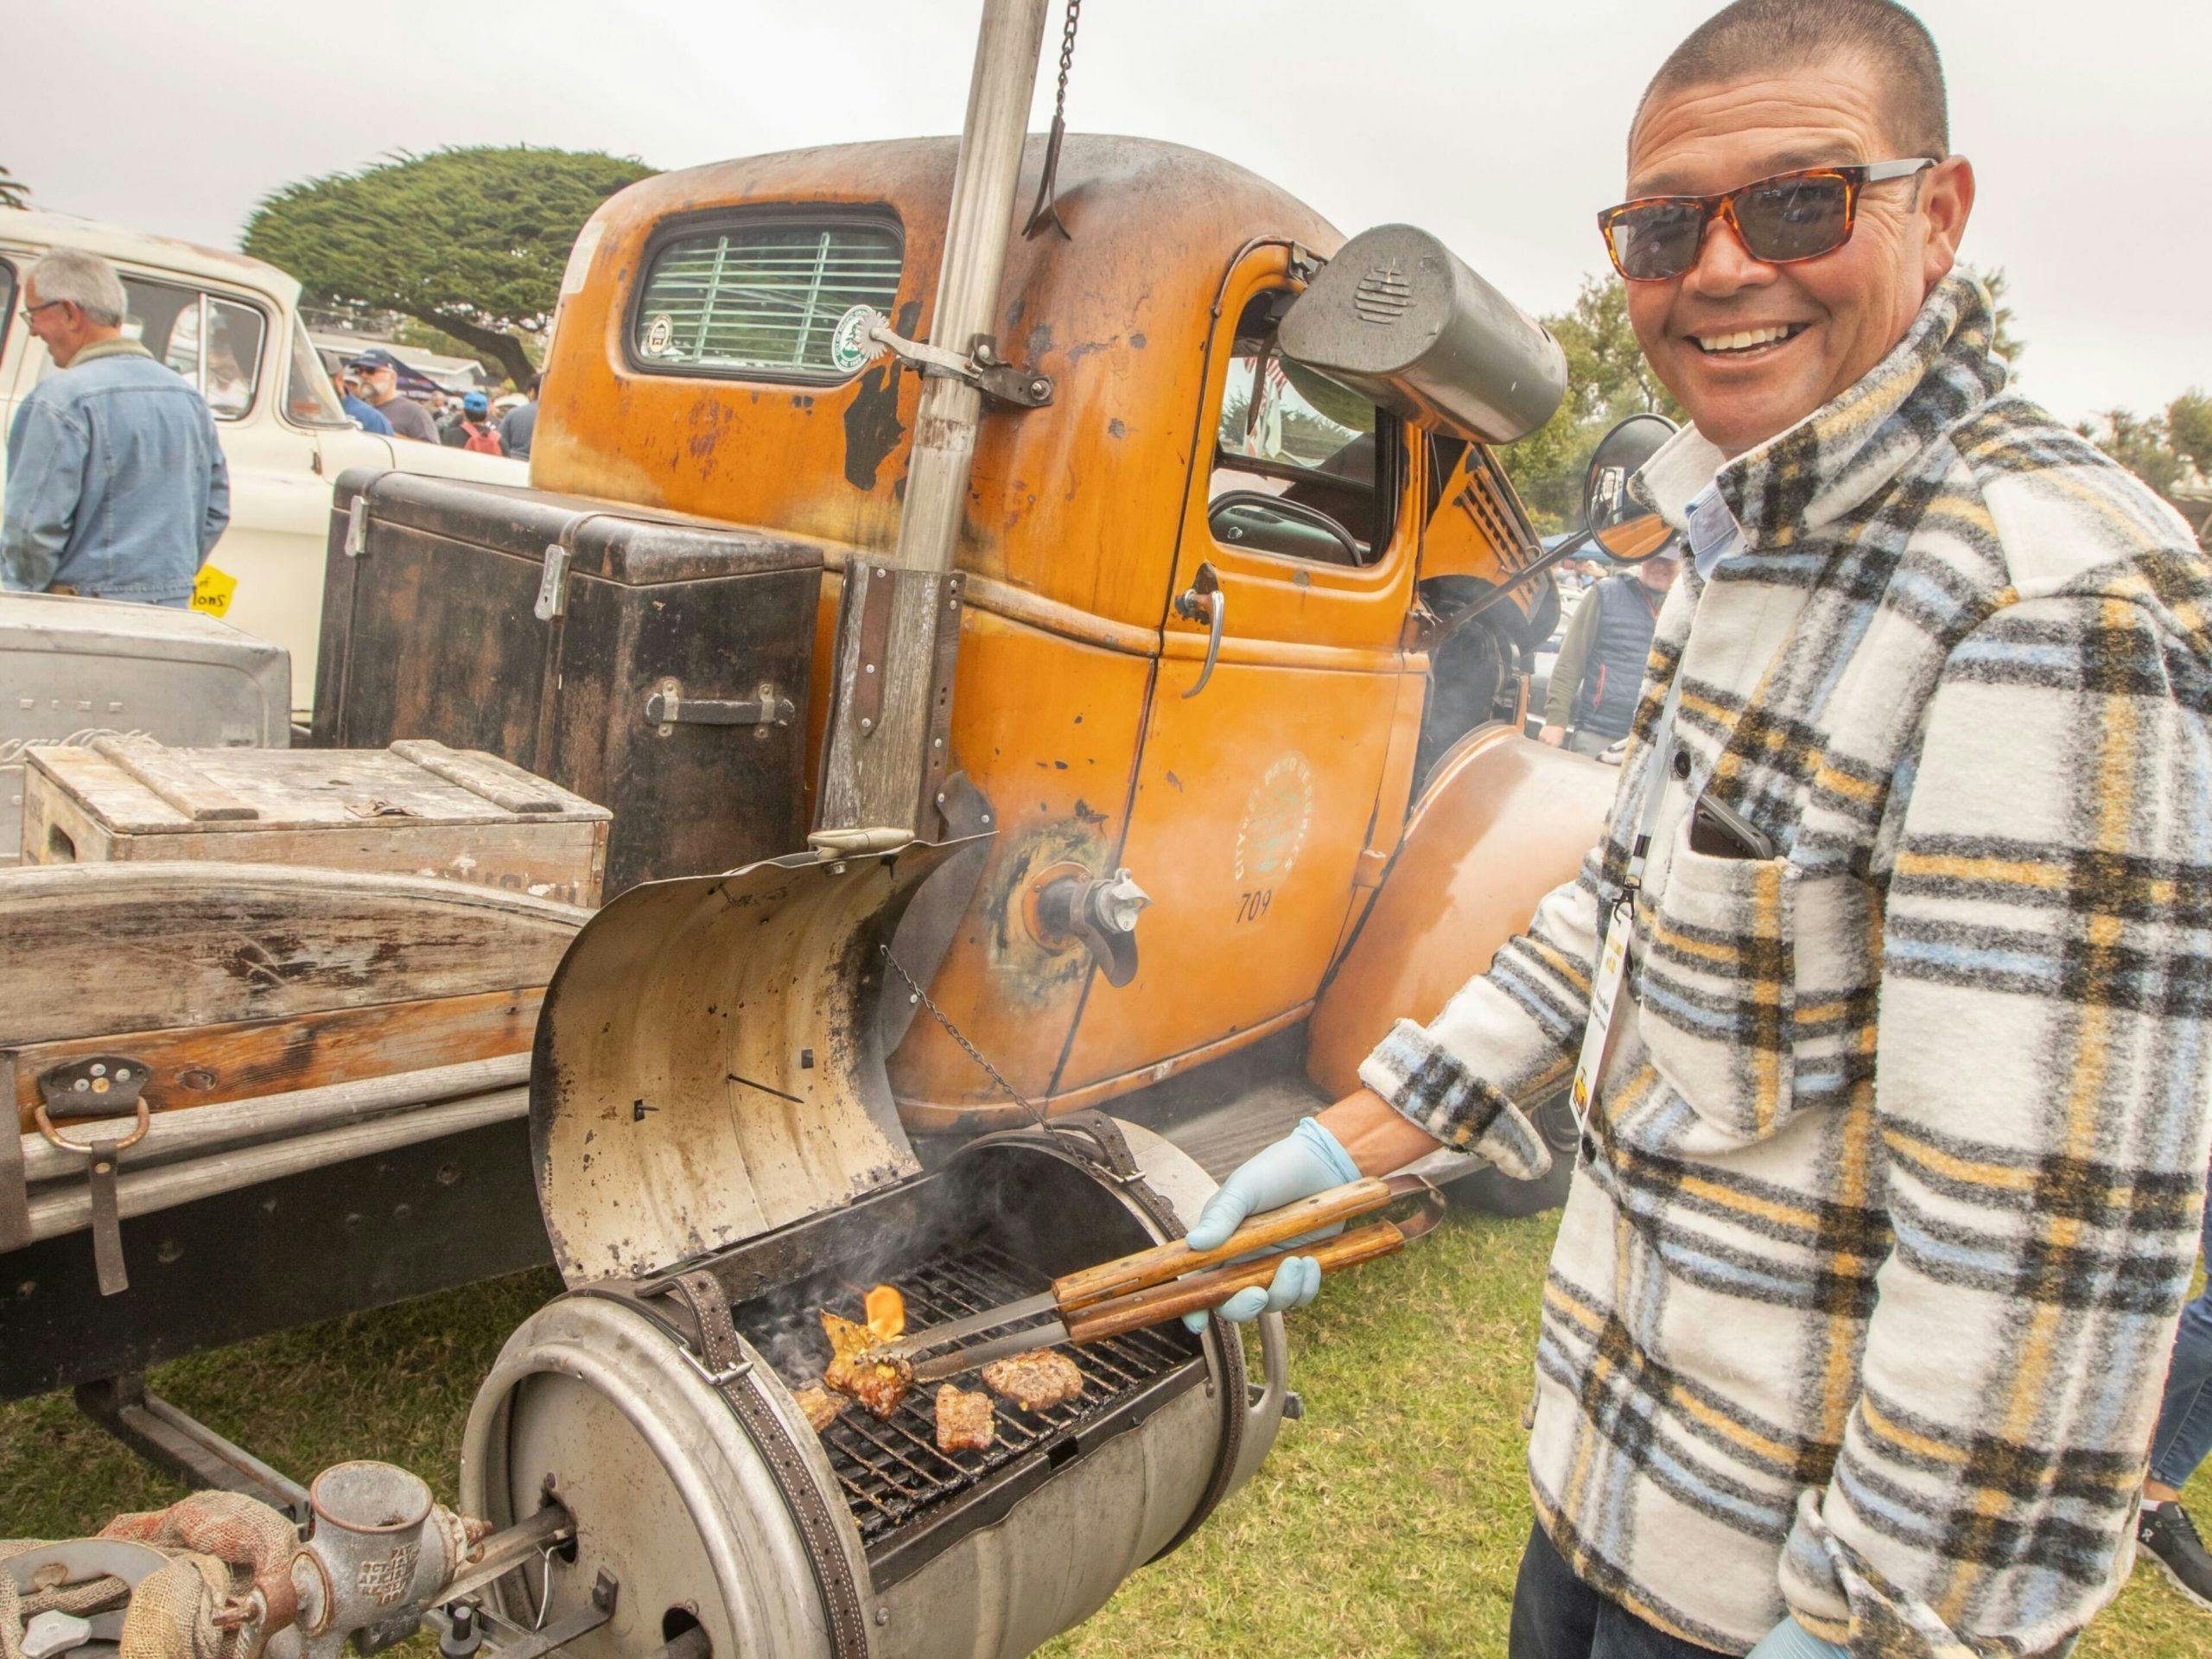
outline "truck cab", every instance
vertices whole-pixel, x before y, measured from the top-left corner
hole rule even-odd
[[[1058,232],[1013,236],[992,336],[997,357],[1049,397],[984,414],[957,561],[963,604],[950,728],[952,763],[981,795],[991,835],[980,871],[925,945],[900,929],[936,1015],[901,1024],[889,1077],[908,1130],[970,1132],[1055,1114],[1123,1096],[1279,1035],[1306,1071],[1301,1101],[1347,1086],[1377,1008],[1407,1014],[1406,974],[1455,989],[1592,843],[1612,774],[1521,739],[1526,670],[1557,612],[1535,535],[1490,447],[1349,391],[1282,350],[1280,332],[1345,238],[1289,194],[1219,158],[1157,141],[1069,135],[1058,161]],[[883,339],[927,340],[957,150],[949,138],[819,148],[658,175],[613,196],[583,228],[564,276],[533,451],[531,493],[577,511],[729,527],[820,556],[810,677],[793,753],[816,787],[842,594],[854,572],[893,556],[924,369]],[[1446,891],[1471,869],[1483,930],[1442,906],[1371,966],[1347,965],[1363,920],[1400,868]],[[1149,900],[1133,928],[1134,962],[1110,963],[1051,903],[1060,883],[1110,883],[1121,871]],[[373,493],[333,531],[371,571],[381,536]],[[1387,257],[1359,283],[1389,313],[1405,275]],[[1531,361],[1556,348],[1484,284]],[[511,492],[486,491],[474,513],[485,527],[519,519]],[[448,543],[473,537],[461,492],[436,532]],[[462,674],[459,657],[401,671],[415,684]],[[1424,821],[1453,841],[1449,859],[1418,850]],[[1022,199],[1034,190],[1045,145],[1029,143]],[[1468,627],[1451,626],[1475,600],[1503,593]],[[522,610],[491,632],[548,626]],[[1541,799],[1541,834],[1515,811]]]
[[[402,442],[364,432],[342,411],[298,315],[299,283],[281,270],[252,257],[60,213],[0,208],[0,434],[10,427],[18,402],[54,368],[43,346],[16,316],[29,268],[48,252],[69,247],[104,256],[118,268],[129,306],[124,327],[159,360],[194,384],[207,402],[231,475],[231,523],[207,561],[216,572],[214,614],[290,651],[297,714],[304,715],[313,677],[321,613],[321,553],[335,478],[347,467],[378,466],[488,482],[523,482],[527,466],[497,457]]]

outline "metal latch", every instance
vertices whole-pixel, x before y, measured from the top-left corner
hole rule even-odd
[[[149,1073],[145,1063],[130,1057],[102,1053],[55,1066],[39,1076],[40,1101],[34,1118],[40,1133],[54,1146],[86,1155],[96,1271],[101,1294],[113,1295],[129,1287],[120,1238],[117,1170],[119,1153],[142,1140],[150,1126],[149,1109],[142,1094]],[[67,1121],[130,1119],[111,1133],[89,1135],[82,1141],[65,1135],[55,1125],[56,1117]]]
[[[359,558],[365,550],[368,516],[368,505],[365,493],[355,497],[349,505],[347,527],[343,544],[345,555],[350,558]]]
[[[750,700],[721,700],[683,696],[680,683],[670,678],[648,696],[645,712],[646,722],[658,728],[658,735],[668,736],[679,723],[719,726],[753,726],[759,728],[757,735],[766,738],[771,728],[789,726],[796,715],[795,704],[772,683],[763,683]]]
[[[1052,402],[1054,389],[1052,378],[1009,364],[998,355],[991,336],[979,336],[969,355],[928,343],[906,339],[890,328],[887,320],[871,310],[857,322],[858,344],[871,361],[887,352],[914,365],[925,375],[963,379],[996,401],[1023,408],[1040,407]]]
[[[540,621],[550,621],[566,613],[565,594],[566,579],[572,556],[569,548],[557,542],[547,545],[543,553],[541,579],[534,606],[534,614]]]

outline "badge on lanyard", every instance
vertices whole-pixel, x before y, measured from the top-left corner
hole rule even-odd
[[[1626,865],[1623,891],[1609,906],[1590,992],[1589,1012],[1572,1087],[1572,1102],[1579,1130],[1586,1128],[1619,1009],[1620,994],[1635,925],[1635,903],[1665,790],[1666,772],[1680,683],[1678,676],[1669,687],[1659,719],[1652,730],[1638,830]]]

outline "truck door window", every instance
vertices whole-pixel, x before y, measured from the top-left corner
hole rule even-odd
[[[1274,349],[1276,314],[1287,295],[1270,293],[1253,300],[1240,320],[1228,369],[1209,490],[1209,521],[1215,540],[1235,549],[1347,565],[1368,564],[1389,539],[1395,492],[1377,489],[1377,454],[1394,460],[1397,435],[1391,422],[1371,404],[1285,359]]]
[[[197,386],[216,420],[236,420],[250,410],[262,358],[267,324],[261,312],[251,306],[191,289],[124,276],[126,314],[123,331],[168,367]]]
[[[349,429],[355,424],[339,404],[331,380],[297,316],[293,319],[290,353],[287,373],[285,414],[296,425]]]

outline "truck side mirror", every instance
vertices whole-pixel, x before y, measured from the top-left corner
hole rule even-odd
[[[1612,559],[1636,563],[1656,555],[1673,534],[1659,514],[1631,494],[1629,482],[1677,429],[1674,423],[1655,413],[1631,415],[1613,427],[1599,442],[1591,458],[1584,494],[1586,531]]]

